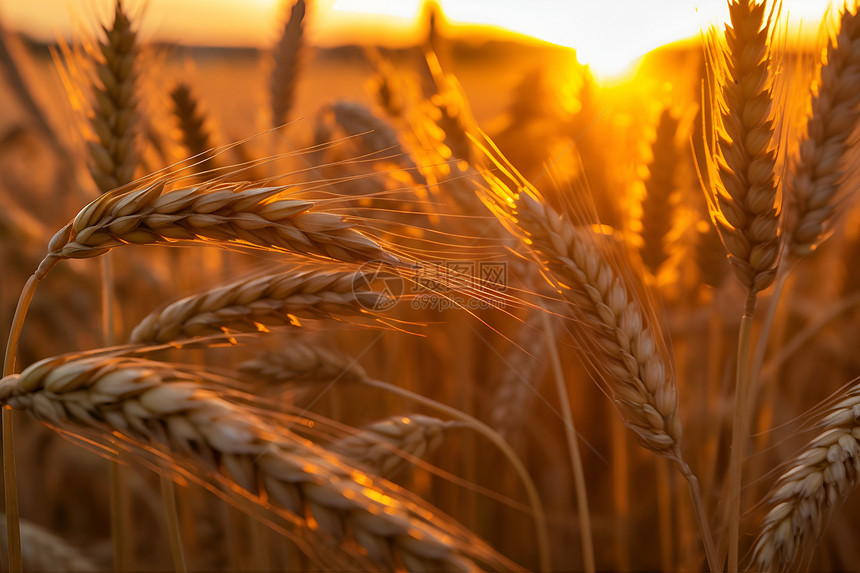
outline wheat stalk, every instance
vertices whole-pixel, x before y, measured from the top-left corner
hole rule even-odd
[[[731,452],[728,475],[726,512],[729,550],[728,571],[734,573],[738,568],[738,554],[742,465],[752,405],[749,358],[752,335],[752,321],[758,292],[770,286],[776,275],[780,252],[780,199],[775,171],[776,159],[772,113],[771,61],[768,46],[772,15],[768,15],[766,2],[757,3],[753,0],[740,0],[729,3],[731,24],[725,30],[725,52],[714,58],[714,74],[719,82],[717,137],[710,180],[713,187],[709,196],[712,217],[724,244],[735,273],[748,292],[739,331]]]
[[[164,343],[180,339],[234,331],[239,332],[264,332],[272,327],[296,324],[294,316],[317,318],[336,317],[384,307],[389,300],[385,294],[363,288],[369,279],[365,273],[351,271],[306,270],[299,272],[279,273],[236,282],[178,300],[147,316],[131,332],[130,343]]]
[[[820,83],[813,93],[809,118],[797,158],[793,163],[787,183],[790,201],[788,246],[793,257],[801,257],[816,249],[829,235],[839,210],[838,194],[851,192],[853,188],[846,186],[853,143],[850,138],[860,119],[860,17],[846,8],[841,15],[839,32],[828,44],[825,63],[820,70]]]
[[[135,143],[139,114],[137,110],[137,87],[136,82],[137,40],[121,1],[116,0],[113,26],[104,28],[106,39],[98,43],[103,59],[96,64],[96,75],[100,84],[94,87],[95,107],[89,121],[97,138],[87,142],[91,162],[90,172],[99,190],[103,194],[132,182],[139,160]],[[114,286],[113,267],[110,258],[106,257],[101,260],[102,266],[103,335],[105,346],[114,344]],[[112,535],[114,546],[114,566],[121,570],[127,568],[127,549],[128,533],[123,526],[121,516],[129,510],[120,504],[112,502]],[[126,486],[120,482],[116,465],[111,468],[111,500],[122,500],[121,490]]]
[[[761,570],[790,570],[798,555],[805,545],[820,536],[833,512],[856,488],[860,471],[860,386],[855,384],[841,401],[830,410],[819,423],[821,433],[788,463],[789,469],[777,481],[766,503],[771,508],[764,520],[760,534],[755,545],[755,560]]]
[[[348,262],[377,261],[399,264],[399,260],[357,230],[355,223],[337,214],[310,210],[315,206],[312,201],[284,198],[285,186],[254,187],[249,184],[212,184],[166,191],[163,182],[156,182],[135,190],[114,192],[103,195],[89,204],[50,240],[48,254],[38,268],[36,276],[42,279],[57,262],[64,259],[95,257],[124,244],[163,244],[192,241],[214,242],[218,244],[319,256]]]
[[[386,418],[363,427],[356,433],[332,443],[328,448],[365,468],[372,473],[388,478],[392,476],[409,465],[412,459],[419,459],[437,449],[442,444],[443,432],[458,424],[423,415],[411,414]]]
[[[225,399],[225,388],[208,389],[202,376],[167,364],[136,358],[90,356],[48,358],[0,381],[0,402],[28,412],[53,426],[72,430],[90,430],[132,440],[145,445],[167,448],[171,460],[182,467],[185,462],[225,479],[252,498],[263,512],[274,512],[302,531],[319,537],[318,541],[338,549],[377,570],[440,570],[477,571],[476,559],[495,567],[510,568],[512,564],[456,525],[401,496],[395,488],[360,471],[334,455],[261,418],[249,408]]]

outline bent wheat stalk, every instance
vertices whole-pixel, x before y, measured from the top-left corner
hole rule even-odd
[[[173,462],[183,467],[205,468],[206,473],[229,481],[264,514],[273,513],[304,534],[363,563],[362,567],[377,570],[441,570],[478,571],[478,561],[498,569],[517,567],[457,525],[416,504],[386,482],[363,473],[334,455],[293,434],[285,427],[264,420],[250,408],[224,398],[230,392],[223,388],[208,388],[203,376],[155,361],[109,356],[51,357],[0,381],[0,403],[29,412],[49,425],[74,431],[89,430],[139,443],[141,448],[164,447]]]
[[[631,274],[622,270],[623,254],[612,254],[616,248],[611,239],[589,227],[578,227],[542,200],[534,188],[500,159],[484,149],[501,170],[509,184],[487,170],[484,175],[487,185],[485,199],[500,219],[533,253],[564,300],[580,327],[573,331],[580,344],[591,354],[587,358],[595,368],[607,394],[613,401],[626,426],[634,432],[643,446],[673,461],[687,481],[706,556],[712,571],[718,571],[719,567],[709,525],[705,517],[697,479],[683,458],[680,443],[682,433],[677,388],[671,356],[662,338],[659,324],[646,298],[640,295]],[[518,190],[514,193],[509,183]]]
[[[388,299],[385,294],[357,286],[357,279],[362,285],[367,284],[363,273],[347,271],[309,271],[282,273],[235,282],[206,292],[181,299],[147,316],[133,330],[130,337],[131,343],[164,343],[180,339],[232,331],[241,332],[264,332],[270,328],[297,323],[292,316],[318,318],[337,317],[341,315],[361,313],[364,309],[383,308]]]

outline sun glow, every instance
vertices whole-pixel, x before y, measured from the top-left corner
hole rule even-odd
[[[728,14],[725,0],[529,0],[434,0],[444,15],[440,24],[441,34],[468,40],[480,25],[482,36],[518,34],[575,49],[580,62],[589,65],[595,75],[604,79],[617,76],[643,55],[663,45],[696,36],[713,25],[721,27]],[[145,6],[142,28],[145,37],[193,44],[267,46],[272,42],[284,9],[295,0],[256,0],[245,2],[230,0],[127,0],[133,6]],[[396,46],[415,45],[427,31],[422,16],[429,0],[313,0],[306,40],[313,44],[327,46],[349,43],[366,43]],[[74,31],[74,23],[94,14],[95,6],[109,7],[111,0],[86,3],[82,0],[69,0],[67,10],[56,10],[55,0],[32,0],[28,2],[0,2],[0,18],[8,28],[19,29],[46,41],[61,35],[69,37]],[[817,37],[822,16],[831,2],[827,0],[781,0],[782,14],[788,16],[787,38]]]
[[[470,26],[478,25],[493,28],[500,32],[512,32],[574,49],[579,62],[590,66],[595,75],[604,79],[625,74],[645,54],[661,46],[697,36],[713,25],[720,27],[729,19],[725,0],[618,0],[601,2],[589,0],[532,0],[527,3],[511,0],[435,0],[443,13],[450,33],[468,39]],[[782,11],[789,16],[788,37],[816,36],[819,24],[829,5],[829,0],[782,0]],[[367,15],[371,13],[406,18],[421,14],[422,0],[337,0],[333,6],[334,11]]]

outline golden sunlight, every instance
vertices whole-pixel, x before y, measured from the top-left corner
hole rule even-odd
[[[637,59],[657,47],[695,36],[713,24],[720,26],[727,18],[726,3],[721,1],[659,0],[570,1],[534,0],[528,3],[491,0],[435,0],[445,17],[442,33],[468,39],[479,25],[484,35],[515,33],[575,49],[580,62],[589,65],[596,76],[606,79],[627,70]],[[151,0],[145,3],[129,2],[146,15],[142,31],[150,38],[188,44],[257,46],[270,43],[274,30],[270,23],[281,18],[285,3],[277,0],[256,0],[252,2],[236,2],[232,0]],[[317,0],[311,4],[315,21],[308,31],[308,40],[322,47],[346,43],[375,43],[389,45],[414,44],[423,32],[422,13],[427,0]],[[29,2],[0,2],[0,19],[6,27],[21,30],[41,40],[49,40],[59,35],[68,36],[110,2],[88,4],[72,2],[59,11],[51,0],[33,0]],[[828,0],[784,0],[782,9],[788,16],[788,37],[815,36],[829,4]]]

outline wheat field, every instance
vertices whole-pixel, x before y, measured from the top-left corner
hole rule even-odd
[[[860,470],[860,309],[857,124],[860,119],[860,23],[855,5],[833,6],[814,46],[793,42],[778,3],[730,0],[730,24],[705,30],[697,39],[652,51],[625,78],[600,82],[569,50],[513,37],[477,45],[447,37],[439,9],[427,10],[425,36],[413,48],[312,47],[303,33],[315,15],[312,1],[288,2],[268,50],[206,49],[153,43],[137,31],[148,13],[138,3],[118,1],[100,27],[48,46],[2,30],[0,148],[0,245],[5,273],[0,298],[6,352],[1,391],[4,469],[3,568],[40,571],[844,571],[860,569],[854,491]]]

